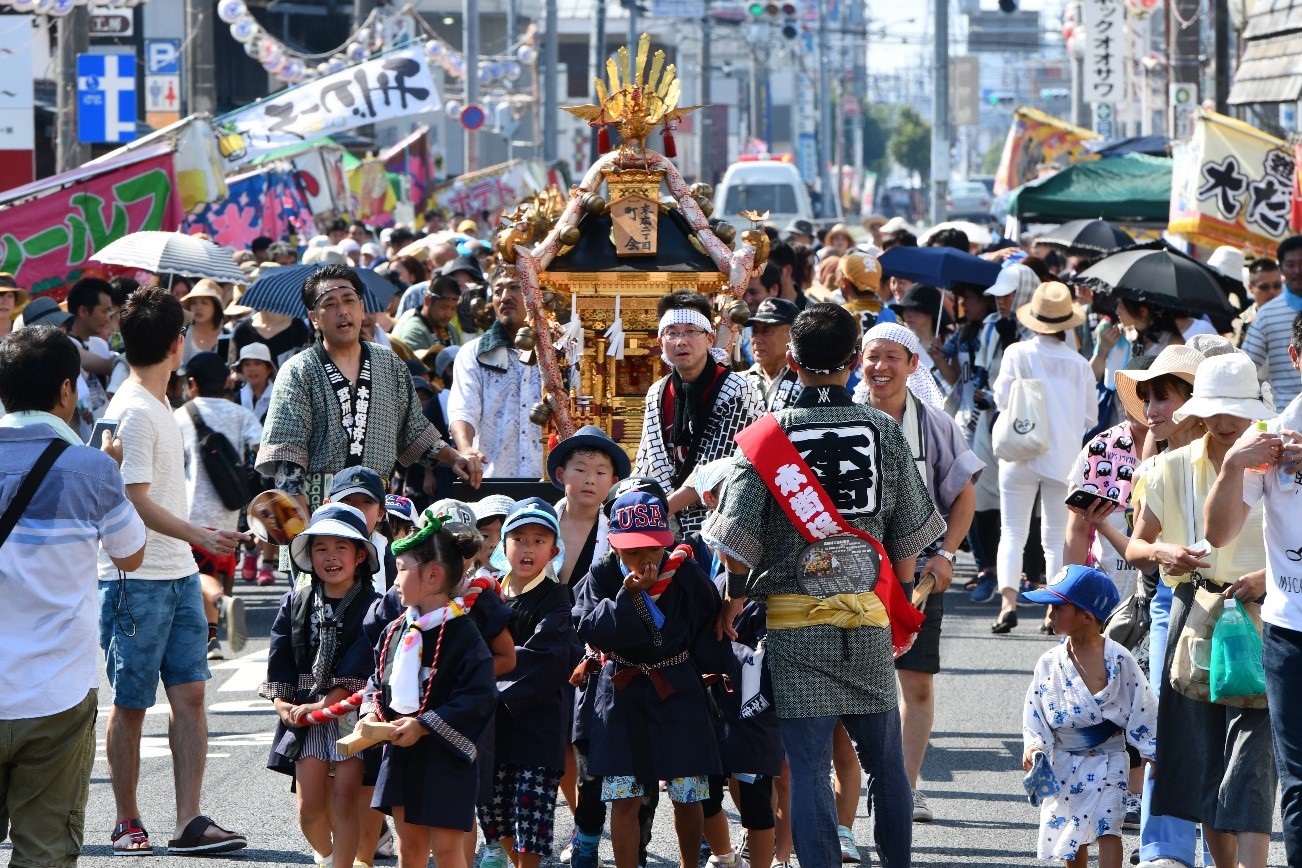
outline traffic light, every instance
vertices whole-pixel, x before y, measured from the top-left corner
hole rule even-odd
[[[998,0],[998,6],[1001,12],[1008,14],[1011,14],[1017,11],[1017,5],[1016,0]]]
[[[782,36],[788,40],[794,40],[799,37],[800,31],[797,17],[798,13],[798,9],[796,3],[791,0],[785,0],[781,6],[781,12],[783,19],[781,30]]]

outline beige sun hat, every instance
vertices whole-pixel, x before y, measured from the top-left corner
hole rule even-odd
[[[208,298],[213,300],[216,308],[220,311],[226,303],[219,284],[206,277],[197,281],[189,292],[180,298],[181,304],[188,310],[192,301],[197,298]]]
[[[1137,384],[1155,379],[1164,375],[1172,375],[1192,385],[1195,381],[1195,373],[1206,357],[1196,349],[1187,345],[1173,345],[1163,349],[1149,368],[1141,370],[1118,370],[1115,375],[1116,392],[1126,412],[1132,417],[1141,421],[1145,421],[1144,400],[1139,397]]]
[[[1019,322],[1031,331],[1041,334],[1049,335],[1067,331],[1085,322],[1086,316],[1082,308],[1073,302],[1071,292],[1066,285],[1059,282],[1046,282],[1040,284],[1035,290],[1029,303],[1018,308],[1016,312]]]
[[[1189,400],[1172,414],[1172,420],[1178,423],[1189,417],[1206,419],[1218,415],[1228,415],[1243,419],[1256,420],[1273,418],[1276,414],[1270,384],[1258,381],[1256,364],[1244,353],[1232,353],[1207,359],[1199,367],[1194,382],[1193,394]]]

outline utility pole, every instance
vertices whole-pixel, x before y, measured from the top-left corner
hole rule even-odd
[[[543,130],[542,155],[545,163],[554,162],[557,158],[558,135],[557,124],[557,78],[559,62],[558,33],[558,17],[557,0],[545,0],[544,9],[544,68],[546,72],[543,84]]]
[[[479,105],[479,7],[478,0],[462,0],[463,45],[465,94],[465,106]],[[470,172],[479,168],[479,132],[466,129],[464,133],[465,149],[465,171]],[[544,87],[550,87],[551,81],[544,82]]]
[[[216,114],[215,53],[215,38],[212,12],[215,4],[201,0],[185,0],[185,16],[191,39],[184,54],[186,69],[186,93],[188,113]]]
[[[704,12],[701,29],[700,79],[699,83],[700,91],[699,103],[702,107],[699,117],[698,150],[698,180],[702,183],[710,183],[713,176],[711,159],[712,103],[711,87],[712,69],[712,21],[709,8],[709,0],[704,0]]]
[[[857,114],[847,117],[844,122],[851,125],[852,137],[852,160],[856,173],[855,177],[861,180],[864,169],[864,146],[863,135],[864,129],[863,116],[867,77],[866,60],[869,37],[864,13],[867,0],[852,0],[848,5],[850,30],[854,37],[851,41],[853,56],[851,67],[852,77],[849,95],[853,98],[860,110]],[[863,41],[859,43],[860,33]]]
[[[606,52],[606,36],[607,0],[596,0],[594,30],[590,54],[590,65],[593,79],[604,79]],[[601,155],[599,151],[595,128],[590,128],[590,165],[595,164]],[[594,83],[591,95],[591,102],[595,105],[598,101]]]
[[[1222,114],[1228,114],[1228,97],[1230,86],[1230,19],[1227,0],[1212,0],[1214,8],[1213,14],[1215,71],[1214,84],[1214,96],[1215,110]]]
[[[931,147],[931,219],[933,224],[941,222],[944,218],[950,162],[949,157],[950,137],[948,77],[949,0],[935,0],[934,19],[933,94],[933,121]]]
[[[59,84],[57,96],[57,107],[58,115],[56,123],[57,150],[56,171],[62,173],[75,169],[89,160],[89,147],[78,142],[77,121],[77,82],[76,55],[87,51],[89,19],[87,6],[76,6],[70,13],[57,21],[57,44],[59,63]]]
[[[1169,66],[1168,82],[1199,85],[1200,81],[1200,66],[1199,61],[1201,37],[1200,14],[1200,0],[1170,0],[1166,7],[1168,11],[1166,31],[1167,35]],[[1168,135],[1175,137],[1175,113],[1168,104],[1167,119]],[[1200,98],[1204,91],[1199,87]]]
[[[631,55],[636,55],[637,46],[640,35],[639,33],[638,14],[638,0],[626,0],[628,14],[627,47]]]
[[[829,33],[827,25],[831,2],[819,0],[818,29],[818,56],[821,127],[818,147],[821,211],[820,218],[827,219],[837,215],[836,203],[839,189],[833,184],[832,163],[835,138],[835,116],[833,111]]]

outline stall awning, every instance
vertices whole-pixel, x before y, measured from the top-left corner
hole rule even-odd
[[[1244,34],[1244,51],[1230,90],[1228,103],[1236,105],[1295,102],[1302,96],[1302,0],[1259,0],[1251,13]]]

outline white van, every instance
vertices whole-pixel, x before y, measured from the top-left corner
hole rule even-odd
[[[790,163],[774,160],[753,160],[734,163],[728,167],[716,192],[714,216],[727,221],[740,230],[750,228],[750,222],[739,216],[741,211],[769,212],[769,222],[781,231],[793,218],[813,221],[812,205],[804,182],[796,166]]]

